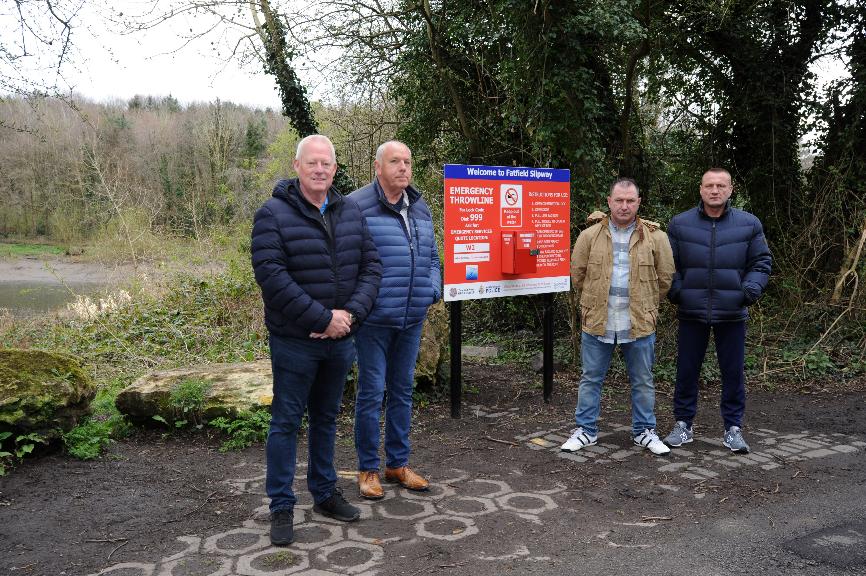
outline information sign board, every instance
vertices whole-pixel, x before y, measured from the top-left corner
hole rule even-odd
[[[459,165],[450,164],[444,166],[444,299],[448,301],[568,291],[570,287],[569,259],[570,249],[569,219],[570,170],[545,168]]]

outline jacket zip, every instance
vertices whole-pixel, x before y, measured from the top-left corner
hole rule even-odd
[[[415,255],[414,246],[409,228],[414,226],[416,231],[415,235],[417,239],[417,226],[414,219],[411,215],[411,203],[406,207],[407,213],[406,221],[404,221],[401,211],[397,211],[390,203],[387,207],[394,215],[398,219],[400,228],[402,229],[407,240],[410,253],[410,271],[409,286],[406,303],[404,310],[404,315],[403,328],[407,327],[409,306],[411,301],[415,272]]]
[[[343,305],[340,294],[340,284],[338,276],[338,270],[336,258],[336,249],[335,236],[330,229],[326,221],[325,220],[326,216],[323,212],[322,217],[322,223],[329,240],[329,245],[332,267],[332,272],[334,276],[335,289],[335,306],[341,306]],[[326,212],[330,210],[330,206],[326,208]]]
[[[336,246],[335,237],[326,219],[326,213],[331,210],[331,203],[325,209],[325,213],[319,212],[320,217],[317,222],[322,226],[328,240],[329,253],[331,260],[331,265],[335,288],[334,301],[335,306],[342,306],[342,303],[339,290],[340,286],[338,275],[338,269],[336,257]]]
[[[715,273],[715,260],[716,238],[716,227],[717,219],[712,219],[711,241],[710,250],[710,267],[709,272],[707,314],[707,323],[711,325],[712,319],[713,282]]]
[[[414,284],[415,268],[415,245],[418,240],[417,224],[409,212],[409,207],[407,207],[407,218],[415,232],[416,243],[412,239],[411,234],[407,229],[407,236],[409,244],[410,254],[410,262],[411,266],[410,271],[410,276],[409,289],[407,297],[406,307],[404,313],[404,322],[403,327],[406,327],[408,320],[408,312],[412,296]]]

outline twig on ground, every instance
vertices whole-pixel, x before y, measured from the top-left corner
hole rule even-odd
[[[483,438],[489,441],[514,446],[518,446],[518,444],[514,442],[505,440],[498,439],[488,436],[484,436]]]
[[[119,549],[128,544],[128,540],[126,540],[120,544],[112,550],[109,554],[106,560],[110,560],[113,554],[119,550]]]
[[[86,543],[111,543],[122,542],[126,542],[129,540],[126,538],[114,538],[112,539],[88,539],[83,541]]]
[[[642,516],[640,520],[644,522],[655,521],[669,521],[673,520],[673,517],[665,516],[667,517],[655,516]]]

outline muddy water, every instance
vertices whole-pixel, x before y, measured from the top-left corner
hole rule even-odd
[[[115,285],[128,275],[128,271],[107,267],[97,263],[81,263],[62,258],[48,259],[26,258],[0,260],[0,309],[7,309],[16,317],[27,317],[65,308],[67,303],[75,300],[76,295],[92,295],[111,286]]]
[[[15,316],[31,316],[59,309],[65,309],[66,304],[74,300],[77,294],[86,295],[91,295],[103,288],[103,284],[87,283],[69,283],[65,285],[57,283],[41,282],[16,282],[0,282],[0,309],[7,309]]]

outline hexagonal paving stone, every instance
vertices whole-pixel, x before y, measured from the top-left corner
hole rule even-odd
[[[250,528],[237,528],[218,534],[214,535],[206,539],[202,548],[204,552],[224,554],[230,556],[237,556],[269,546],[269,537],[262,530]]]
[[[472,518],[439,514],[424,519],[416,523],[415,528],[418,536],[448,541],[455,541],[479,533],[479,529]],[[449,524],[454,527],[448,528]],[[437,527],[439,530],[434,532]]]
[[[343,539],[343,529],[341,526],[319,523],[309,523],[300,525],[295,528],[293,546],[301,549],[310,550],[335,543]]]
[[[227,576],[231,574],[232,563],[232,559],[228,557],[212,556],[206,556],[196,555],[183,557],[167,563],[163,563],[157,576]]]
[[[317,552],[317,559],[330,565],[343,573],[358,574],[379,564],[384,557],[384,551],[380,546],[361,542],[345,541],[321,548]]]
[[[273,547],[258,552],[240,557],[237,562],[236,571],[239,576],[283,576],[296,573],[309,567],[309,557],[307,551]]]

